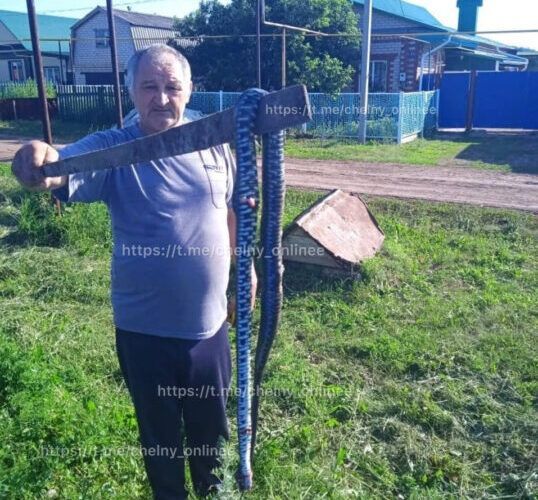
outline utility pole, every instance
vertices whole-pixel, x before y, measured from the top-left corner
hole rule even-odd
[[[40,45],[37,17],[34,0],[27,0],[27,7],[32,46],[34,61],[35,75],[41,111],[43,136],[45,142],[52,146],[52,135],[50,119],[48,108],[42,57]],[[61,215],[61,202],[51,194],[51,202],[55,204],[58,215]],[[60,58],[60,69],[61,67],[61,56]]]
[[[257,33],[256,42],[256,53],[257,75],[257,87],[261,89],[261,0],[257,0],[256,5],[256,35]]]
[[[52,145],[52,137],[50,120],[48,110],[48,103],[47,101],[42,59],[36,13],[34,2],[34,0],[27,0],[27,5],[29,24],[31,36],[35,70],[35,75],[37,86],[42,118],[42,124],[44,141],[51,145]]]
[[[113,11],[112,0],[107,0],[107,12],[109,31],[109,35],[112,67],[114,86],[115,99],[117,119],[117,124],[118,128],[123,128],[123,117],[121,97],[121,90],[120,85],[118,64],[116,43],[114,18]]]
[[[282,28],[282,36],[281,59],[281,88],[285,88],[286,84],[286,64],[287,66],[286,57],[286,28]]]
[[[373,0],[365,0],[363,12],[362,35],[362,47],[361,70],[360,97],[359,122],[359,143],[366,143],[367,114],[368,106],[368,93],[370,58],[371,32],[372,6]]]

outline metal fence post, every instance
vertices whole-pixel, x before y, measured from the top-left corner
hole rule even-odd
[[[307,123],[303,123],[301,126],[301,132],[304,134],[308,133],[307,132]],[[315,106],[312,106],[312,113],[314,116],[315,110]],[[312,94],[309,94],[309,100],[311,103],[312,95]]]
[[[467,133],[471,131],[473,127],[474,111],[474,107],[476,95],[476,88],[477,70],[472,70],[470,74],[469,86],[468,91],[467,111],[466,124],[466,131]]]
[[[427,109],[425,114],[424,111],[424,104],[426,101],[426,96],[427,92],[424,92],[422,89],[420,92],[420,97],[421,103],[420,107],[421,111],[420,124],[420,130],[418,134],[418,136],[422,139],[424,139],[424,130],[426,127],[426,114],[428,111]]]
[[[436,92],[436,132],[439,128],[439,124],[440,106],[440,95],[441,89],[437,89]]]
[[[403,109],[404,93],[400,91],[399,95],[398,114],[397,140],[397,144],[401,144],[402,143],[403,131]]]
[[[219,111],[223,111],[223,92],[221,89],[219,92]]]

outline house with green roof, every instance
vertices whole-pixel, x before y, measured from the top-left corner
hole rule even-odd
[[[0,10],[0,82],[7,81],[23,81],[29,78],[35,78],[35,69],[33,59],[33,54],[28,17],[25,12],[19,12]],[[69,42],[71,25],[75,23],[77,19],[47,15],[38,15],[37,19],[45,77],[49,81],[66,83],[69,79],[70,73],[69,61],[70,53]]]
[[[483,4],[483,0],[452,0],[459,9],[458,30],[443,25],[425,8],[403,0],[373,0],[372,33],[370,72],[370,89],[374,92],[407,92],[436,87],[444,71],[468,71],[472,70],[495,71],[511,70],[518,71],[527,69],[528,59],[518,54],[518,49],[489,39],[469,34],[458,34],[462,31],[471,32],[476,30],[478,10]],[[356,11],[362,19],[364,0],[352,0]],[[359,75],[357,75],[354,89],[358,90]]]

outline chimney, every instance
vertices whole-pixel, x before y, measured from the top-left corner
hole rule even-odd
[[[457,3],[459,10],[458,31],[467,31],[473,32],[477,30],[477,24],[478,8],[482,6],[484,0],[458,0]]]

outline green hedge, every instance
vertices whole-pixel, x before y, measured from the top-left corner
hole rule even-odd
[[[12,82],[0,83],[0,99],[27,98],[34,97],[38,97],[37,83],[31,79],[24,82]],[[56,91],[54,86],[51,82],[46,82],[46,91],[47,97],[56,97]]]

